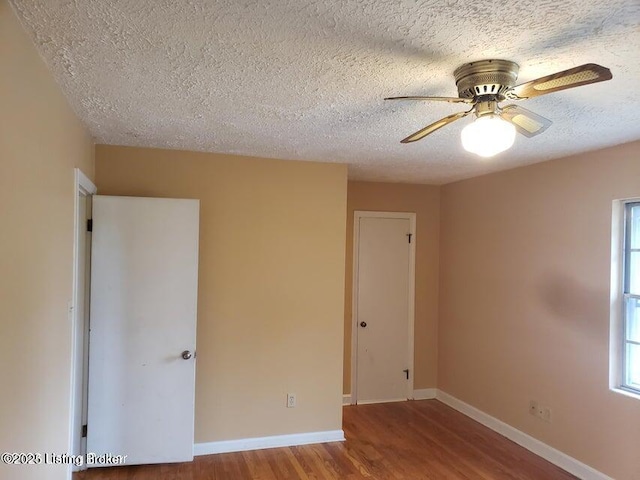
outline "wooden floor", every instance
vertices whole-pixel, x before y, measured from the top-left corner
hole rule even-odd
[[[373,405],[345,406],[343,425],[347,441],[342,442],[195,457],[195,461],[191,463],[94,469],[74,476],[74,480],[270,480],[306,479],[356,480],[360,479],[379,480],[461,479],[472,480],[559,480],[576,478],[512,442],[450,408],[435,400],[425,400]]]

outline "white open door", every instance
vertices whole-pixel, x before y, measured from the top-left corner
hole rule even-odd
[[[193,459],[194,422],[196,314],[197,299],[199,200],[189,200],[102,196],[94,196],[92,248],[88,418],[87,451],[96,454],[126,455],[126,465],[189,461]]]
[[[366,212],[356,212],[354,228],[354,317],[353,336],[355,344],[354,372],[352,386],[353,400],[360,404],[405,400],[412,397],[413,379],[413,264],[415,239],[414,230],[415,214]]]

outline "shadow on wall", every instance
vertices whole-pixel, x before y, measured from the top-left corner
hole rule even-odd
[[[574,278],[564,274],[553,272],[543,275],[537,285],[536,290],[543,306],[551,314],[564,320],[571,327],[585,334],[597,334],[597,329],[588,327],[595,326],[600,323],[602,318],[608,318],[608,292],[588,288]]]

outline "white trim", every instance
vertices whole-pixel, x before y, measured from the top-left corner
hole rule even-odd
[[[416,230],[416,213],[409,213],[410,229],[412,236],[410,240],[409,267],[408,318],[408,367],[410,370],[410,380],[407,387],[408,391],[407,399],[413,398],[414,393],[414,381],[415,375],[414,354],[415,342],[414,338],[415,332],[415,270],[416,248],[417,237]]]
[[[612,392],[638,400],[640,400],[640,394],[636,393],[633,391],[628,390],[621,388],[616,387],[612,387],[611,390]]]
[[[391,218],[408,219],[410,223],[411,243],[410,241],[409,260],[408,331],[408,357],[407,362],[410,374],[407,384],[407,399],[413,398],[414,374],[414,334],[415,312],[415,265],[417,236],[416,231],[416,213],[410,212],[394,212],[362,211],[354,210],[353,253],[352,301],[351,344],[351,404],[357,404],[357,359],[358,307],[357,303],[359,240],[359,219],[364,218]]]
[[[617,391],[622,383],[622,356],[624,324],[622,291],[624,266],[623,265],[624,221],[625,200],[613,200],[612,205],[611,257],[610,310],[609,360],[609,386],[612,391]]]
[[[343,398],[342,402],[343,406],[347,405],[351,405],[351,395],[349,394],[343,394]]]
[[[76,408],[74,398],[75,389],[76,357],[77,352],[73,352],[73,347],[76,343],[75,341],[76,325],[78,321],[77,315],[78,267],[78,253],[79,249],[78,240],[78,233],[80,228],[84,228],[79,224],[78,217],[80,208],[78,194],[86,195],[94,195],[97,191],[95,184],[78,168],[74,168],[74,188],[73,192],[74,204],[73,238],[72,297],[69,307],[69,316],[71,323],[71,344],[72,346],[70,372],[71,376],[70,387],[69,433],[68,437],[70,454],[73,453],[73,429],[74,425],[73,421],[75,408]],[[67,479],[72,480],[73,465],[69,464],[67,471]]]
[[[493,430],[539,456],[583,480],[614,480],[605,474],[546,444],[470,405],[438,389],[436,398],[441,402],[460,412],[487,427]]]
[[[194,456],[255,450],[321,443],[345,441],[344,432],[341,430],[334,430],[330,431],[325,431],[252,438],[204,443],[198,443],[194,444]]]
[[[435,399],[437,395],[437,389],[435,388],[428,388],[426,389],[420,389],[414,390],[413,395],[413,399],[416,400],[422,400]]]
[[[360,401],[359,400],[358,405],[380,404],[387,403],[405,402],[409,399],[405,398],[393,398],[391,399],[376,399],[364,401]]]
[[[77,187],[75,191],[77,194],[78,190],[86,195],[95,195],[97,192],[97,188],[93,182],[78,168],[74,169],[75,178],[75,182]]]
[[[358,212],[354,212],[353,235],[353,250],[352,273],[352,308],[351,331],[351,398],[352,404],[357,404],[357,351],[358,347],[357,338],[357,320],[358,316],[357,287],[359,282],[358,278],[359,232]]]

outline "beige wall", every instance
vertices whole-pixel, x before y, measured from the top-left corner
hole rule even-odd
[[[439,187],[423,185],[362,182],[348,182],[348,201],[345,275],[346,281],[344,323],[344,357],[343,390],[346,395],[351,391],[351,335],[352,311],[353,235],[354,210],[416,212],[416,285],[414,348],[414,389],[431,388],[436,387],[437,365],[438,276],[439,260],[439,220],[440,198]]]
[[[93,145],[91,139],[74,115],[7,3],[0,0],[0,152],[0,302],[0,386],[0,451],[22,452],[68,452],[69,437],[71,327],[67,307],[72,295],[74,175],[73,167],[78,166],[91,177],[93,173]],[[40,466],[8,467],[0,462],[0,478],[41,479],[65,478],[66,466]]]
[[[197,342],[198,357],[196,383],[196,443],[284,434],[341,429],[342,327],[344,292],[344,247],[347,182],[345,165],[282,161],[190,152],[102,146],[96,146],[96,179],[100,194],[193,198],[201,199],[199,290]],[[285,408],[287,391],[297,395],[297,408]]]
[[[640,479],[640,401],[608,390],[609,303],[612,200],[640,196],[640,141],[631,144],[503,172],[448,185],[442,188],[441,262],[438,387],[443,390],[595,468],[619,480]],[[527,413],[530,398],[552,408],[552,423],[547,424]]]

